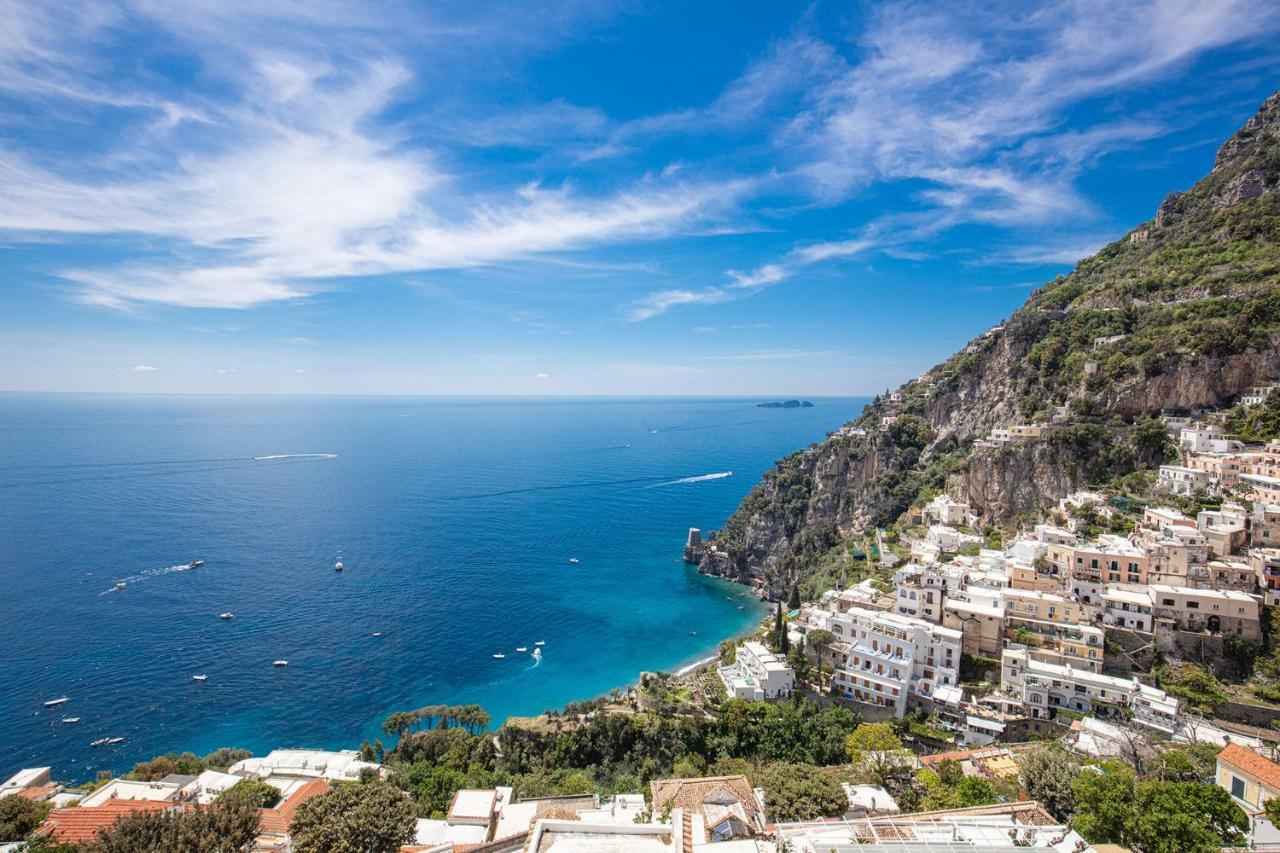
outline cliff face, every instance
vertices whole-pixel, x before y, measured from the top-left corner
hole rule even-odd
[[[1280,96],[1278,92],[1219,150],[1213,171],[1189,191],[1168,195],[1153,219],[1036,291],[1015,315],[972,341],[963,351],[869,406],[863,415],[822,443],[782,459],[747,496],[700,562],[704,571],[760,584],[776,597],[804,579],[822,556],[870,527],[888,525],[924,495],[945,488],[977,509],[985,522],[1007,525],[1019,516],[1049,506],[1070,491],[1159,462],[1140,435],[1142,422],[1162,412],[1228,405],[1246,388],[1280,377]],[[998,448],[974,447],[974,440],[1013,424],[1046,423],[1055,422],[1043,437],[1022,439]]]

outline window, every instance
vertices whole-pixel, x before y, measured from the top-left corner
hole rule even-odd
[[[1199,603],[1194,601],[1188,601],[1185,606],[1189,609],[1199,609]]]
[[[1162,600],[1162,605],[1165,606],[1171,607],[1175,605],[1175,601],[1172,599],[1166,598]]]
[[[1245,781],[1232,775],[1231,782],[1231,793],[1233,797],[1242,800],[1244,799],[1246,786]]]

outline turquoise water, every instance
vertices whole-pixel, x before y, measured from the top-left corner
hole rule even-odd
[[[751,627],[764,611],[744,589],[700,576],[679,559],[687,527],[717,528],[774,459],[819,439],[859,412],[866,400],[819,400],[813,409],[758,409],[754,400],[163,397],[0,395],[0,777],[21,766],[52,764],[63,778],[80,779],[173,749],[206,752],[221,746],[350,748],[379,734],[378,725],[389,711],[439,703],[481,703],[499,720],[591,697],[631,682],[641,670],[674,669],[711,653],[720,639]],[[122,745],[93,749],[91,740],[124,736]],[[65,695],[70,702],[48,710],[42,702]],[[541,664],[529,655],[544,640]]]

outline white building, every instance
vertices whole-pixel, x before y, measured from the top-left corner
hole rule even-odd
[[[968,504],[954,500],[949,495],[942,493],[927,503],[924,509],[926,516],[944,525],[967,525],[970,521],[970,508]]]
[[[359,781],[362,771],[369,770],[385,776],[388,771],[379,764],[361,761],[356,751],[349,750],[337,752],[301,749],[278,749],[262,757],[253,757],[240,761],[228,768],[230,774],[255,778],[277,787],[285,798],[313,779],[321,778],[331,781]]]
[[[734,663],[718,669],[719,675],[731,697],[753,700],[778,699],[790,696],[794,688],[794,673],[781,657],[771,652],[761,642],[749,641],[742,644],[737,650]]]
[[[1212,476],[1209,472],[1195,468],[1175,465],[1161,465],[1158,474],[1158,488],[1171,493],[1186,496],[1192,495],[1197,489],[1205,489],[1210,487],[1214,481]]]
[[[1031,657],[1026,649],[1011,646],[1005,649],[1002,656],[1001,698],[1013,708],[1022,710],[1035,718],[1053,719],[1058,709],[1107,717],[1110,707],[1122,707],[1131,712],[1134,721],[1169,734],[1178,728],[1179,701],[1164,691],[1144,684],[1136,679],[1125,679],[1046,662]]]
[[[1148,632],[1153,631],[1153,606],[1150,592],[1147,588],[1115,586],[1109,587],[1102,593],[1104,624]]]
[[[838,649],[843,658],[835,673],[835,689],[847,699],[893,709],[899,717],[908,709],[910,699],[932,699],[935,688],[957,684],[962,635],[959,630],[941,627],[920,619],[858,608],[844,613],[828,614],[828,629],[836,636]]]
[[[1229,453],[1238,451],[1243,448],[1243,443],[1237,440],[1228,439],[1221,428],[1200,425],[1181,429],[1179,435],[1179,445],[1192,453]]]

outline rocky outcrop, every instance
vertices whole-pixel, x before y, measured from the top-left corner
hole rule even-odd
[[[832,548],[869,527],[891,523],[926,489],[946,488],[978,510],[984,522],[1006,525],[1080,488],[1152,462],[1134,439],[1143,421],[1164,411],[1228,405],[1245,389],[1280,376],[1280,92],[1221,147],[1213,172],[1189,191],[1169,194],[1153,220],[1084,261],[1070,274],[1040,287],[1015,315],[974,339],[963,351],[867,407],[862,416],[821,443],[784,459],[755,487],[700,558],[701,570],[757,585],[770,595],[782,596]],[[973,446],[995,428],[1051,419],[1055,422],[1042,438],[1021,439],[995,448]]]

